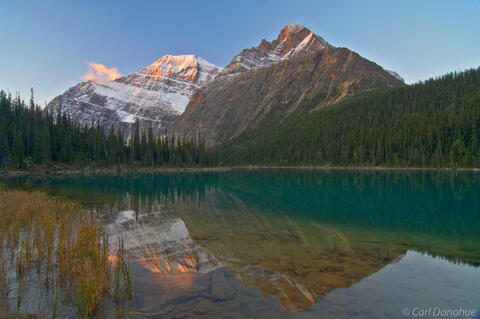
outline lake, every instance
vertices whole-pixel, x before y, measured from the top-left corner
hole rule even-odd
[[[43,190],[47,193],[72,199],[95,211],[109,233],[111,244],[123,238],[126,253],[133,266],[135,295],[120,311],[116,305],[108,303],[96,314],[98,318],[136,317],[189,318],[387,318],[429,317],[450,311],[451,316],[471,318],[480,306],[480,172],[454,171],[424,171],[272,170],[235,170],[223,172],[181,173],[160,173],[4,178],[7,187]],[[70,316],[66,308],[62,316]]]

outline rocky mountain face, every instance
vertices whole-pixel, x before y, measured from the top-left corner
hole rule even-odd
[[[83,126],[98,123],[108,129],[112,126],[116,129],[121,129],[127,137],[137,119],[142,129],[151,126],[156,134],[162,133],[178,115],[182,113],[190,98],[196,90],[212,81],[217,75],[221,69],[199,57],[192,55],[182,55],[178,56],[166,55],[137,73],[132,73],[115,80],[101,83],[90,81],[79,83],[55,98],[47,106],[47,110],[55,115],[59,112],[66,113],[77,123]]]
[[[235,137],[248,130],[256,128],[266,121],[273,123],[280,121],[307,103],[315,102],[315,109],[338,102],[346,98],[373,90],[403,85],[402,79],[395,73],[388,71],[348,49],[334,47],[302,25],[288,25],[282,29],[277,39],[271,42],[264,40],[256,47],[243,50],[226,66],[212,82],[196,91],[192,96],[185,110],[173,123],[174,132],[187,138],[196,136],[200,133],[210,145],[219,144]]]
[[[221,75],[231,75],[258,68],[268,66],[268,65],[299,56],[303,56],[311,54],[320,50],[332,48],[332,46],[319,36],[315,34],[303,26],[299,25],[287,25],[281,31],[277,39],[271,42],[263,39],[258,46],[243,50],[237,55],[232,60],[223,71]]]

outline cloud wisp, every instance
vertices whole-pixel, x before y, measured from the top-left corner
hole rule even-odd
[[[91,62],[87,62],[88,68],[88,72],[81,79],[88,80],[99,82],[103,82],[112,81],[122,76],[116,67],[108,68],[102,64]]]

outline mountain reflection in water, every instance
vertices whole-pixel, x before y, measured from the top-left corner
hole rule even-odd
[[[137,298],[133,303],[129,316],[142,315],[179,317],[186,316],[206,316],[221,312],[241,317],[265,314],[290,317],[296,313],[300,316],[350,317],[353,313],[360,317],[403,317],[401,300],[416,294],[418,302],[431,299],[420,293],[426,286],[413,290],[398,283],[396,276],[384,278],[383,282],[397,282],[399,289],[379,296],[372,290],[363,291],[375,304],[355,299],[354,291],[364,289],[376,278],[416,262],[410,273],[435,273],[437,264],[428,260],[441,260],[461,275],[474,268],[477,279],[480,259],[480,181],[477,173],[425,172],[267,171],[236,171],[219,173],[159,174],[131,174],[108,176],[84,176],[42,179],[26,178],[9,179],[6,184],[43,189],[51,193],[75,199],[97,210],[110,235],[112,247],[123,237],[127,257],[136,264]],[[421,284],[453,289],[451,281],[442,281],[445,276],[427,282],[428,276],[410,278],[401,272],[410,285]],[[462,295],[451,290],[449,301],[462,300],[468,304],[472,299],[466,286]],[[400,291],[402,297],[387,299]],[[465,276],[471,285],[476,282],[472,278]]]
[[[107,225],[107,230],[114,248],[119,241],[123,239],[124,252],[128,260],[136,262],[152,272],[166,275],[178,273],[197,272],[203,273],[208,272],[220,266],[214,256],[204,249],[198,246],[191,237],[183,221],[178,218],[162,218],[162,216],[154,213],[148,214],[137,214],[131,210],[127,211],[120,211],[114,222]]]

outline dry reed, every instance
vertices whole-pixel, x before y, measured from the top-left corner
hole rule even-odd
[[[94,313],[100,304],[102,299],[110,294],[110,271],[108,237],[91,212],[85,210],[73,202],[49,196],[44,193],[0,189],[0,276],[1,296],[5,296],[8,292],[9,283],[17,282],[17,311],[20,311],[23,295],[22,278],[34,269],[46,288],[55,286],[57,292],[61,289],[64,302],[75,302],[80,316],[87,317]],[[131,294],[131,275],[122,254],[122,258],[117,260],[115,267],[122,270],[125,293]],[[56,294],[53,315],[58,310]]]

